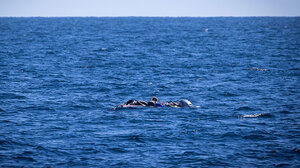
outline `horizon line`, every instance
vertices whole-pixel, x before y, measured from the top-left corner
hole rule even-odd
[[[112,18],[129,17],[140,17],[163,18],[161,17],[168,18],[208,18],[225,17],[300,17],[300,14],[299,16],[295,15],[262,15],[256,16],[258,15],[240,16],[133,16],[127,15],[129,16],[0,16],[0,18],[31,18],[35,17],[44,18],[52,18],[50,17],[57,18],[68,18],[72,17],[76,18],[80,17],[82,18],[86,17],[95,18]]]

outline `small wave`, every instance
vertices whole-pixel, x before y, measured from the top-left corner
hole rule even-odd
[[[291,165],[287,163],[279,163],[281,164],[276,164],[273,166],[278,167],[290,167]]]
[[[221,136],[223,137],[221,138],[231,138],[240,137],[239,134],[238,134],[234,132],[227,132]]]
[[[53,51],[47,51],[46,54],[52,55],[57,54]]]
[[[27,157],[19,155],[20,156],[15,156],[14,159],[16,159],[20,161],[24,161],[33,162],[36,160],[31,157]]]
[[[295,148],[291,150],[294,152],[300,154],[300,149]]]
[[[290,111],[282,110],[284,111],[280,111],[280,113],[285,113],[283,114],[292,113]]]
[[[266,140],[269,138],[267,136],[263,135],[256,133],[258,134],[254,134],[242,136],[244,138],[242,139],[256,140]]]
[[[93,52],[103,52],[109,50],[106,48],[98,48],[100,49],[95,49],[91,51]]]
[[[122,148],[114,147],[113,148],[109,148],[108,150],[114,153],[125,153],[128,151]]]
[[[261,116],[263,114],[250,114],[248,115],[243,115],[240,117],[245,118],[255,118]]]
[[[295,71],[299,71],[300,69],[300,68],[290,68],[289,70]]]
[[[122,140],[134,142],[140,143],[144,143],[145,142],[143,136],[141,135],[135,135],[129,134],[131,135],[120,135],[116,137],[123,139]]]
[[[230,97],[239,96],[233,93],[228,92],[224,92],[222,95],[226,97]]]
[[[0,109],[0,112],[4,112],[6,111],[1,108]]]
[[[250,118],[265,117],[271,117],[271,114],[267,113],[262,113],[260,114],[253,114],[241,115],[240,118]]]
[[[110,92],[112,90],[110,88],[106,87],[102,87],[98,89],[97,88],[97,92]]]
[[[72,108],[82,110],[86,110],[91,108],[91,107],[83,105],[75,105],[71,106]]]
[[[201,154],[193,151],[184,151],[182,154],[182,156],[196,156]]]
[[[255,68],[247,68],[246,70],[260,71],[269,71],[269,69]]]
[[[235,110],[239,111],[252,111],[253,109],[247,106],[243,106],[245,107],[240,107]]]
[[[57,111],[55,109],[45,106],[30,106],[23,108],[27,110],[31,110],[46,111]]]
[[[130,135],[132,136],[128,136],[128,140],[137,142],[141,143],[145,143],[144,142],[143,138],[139,135]]]
[[[0,93],[0,99],[26,99],[26,96],[24,96],[12,93]]]
[[[48,147],[44,147],[39,145],[34,147],[36,148],[35,149],[42,153],[49,153],[54,154],[60,156],[65,156],[71,154],[66,151],[57,149],[50,148]]]
[[[7,145],[11,145],[11,142],[10,142],[6,140],[0,140],[0,145],[2,146]]]
[[[3,146],[31,146],[31,145],[17,140],[9,139],[0,139],[0,145]]]

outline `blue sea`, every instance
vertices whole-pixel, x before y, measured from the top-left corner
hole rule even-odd
[[[129,17],[103,18],[91,17],[37,18],[0,18],[0,167],[296,167],[300,166],[300,17],[233,17],[199,18]],[[177,101],[181,99],[187,99],[200,108],[148,108],[112,109],[117,105],[132,99],[148,101],[154,95],[162,101]]]

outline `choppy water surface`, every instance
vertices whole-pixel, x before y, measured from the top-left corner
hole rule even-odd
[[[300,167],[300,128],[299,124],[300,94],[299,78],[300,74],[300,18],[256,18],[0,18],[0,167],[18,166],[35,167],[204,167]],[[202,107],[197,109],[179,108],[148,108],[113,110],[111,108],[132,98],[148,100],[152,96],[156,96],[161,100],[177,100],[185,98]]]

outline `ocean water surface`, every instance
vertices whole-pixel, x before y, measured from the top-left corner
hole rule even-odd
[[[300,17],[198,18],[161,18],[125,17],[123,18],[0,18],[0,167],[300,167],[300,162],[300,84]],[[112,110],[113,107],[130,99],[147,100],[156,95],[161,101],[187,99],[201,108],[145,108]]]

